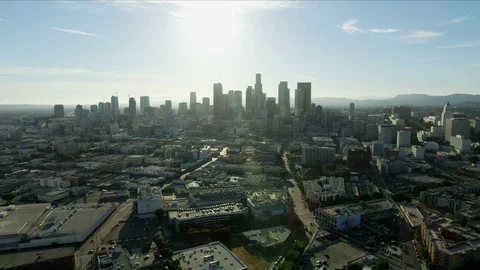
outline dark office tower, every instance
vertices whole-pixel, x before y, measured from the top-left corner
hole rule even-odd
[[[178,108],[178,114],[187,114],[188,111],[187,102],[180,102]]]
[[[202,100],[202,106],[203,104],[204,111],[206,114],[210,114],[210,98],[208,97],[203,97]]]
[[[202,103],[205,108],[208,108],[210,105],[210,98],[208,97],[203,97],[202,99]]]
[[[304,103],[303,107],[305,111],[310,111],[311,107],[311,82],[298,82],[297,85],[297,89],[302,89],[304,93]]]
[[[154,117],[155,113],[155,109],[153,107],[149,106],[148,106],[144,108],[144,115],[145,115],[150,118]]]
[[[255,92],[254,95],[255,105],[254,110],[255,112],[259,112],[263,107],[264,102],[263,89],[261,81],[261,74],[257,73],[256,76],[256,80],[254,88]]]
[[[302,89],[296,89],[295,92],[295,112],[296,116],[298,116],[304,113],[304,107],[305,103],[304,101],[305,97],[304,92]]]
[[[81,105],[77,105],[74,112],[74,117],[79,120],[82,119],[83,111],[83,106]]]
[[[141,96],[140,99],[140,108],[142,115],[145,114],[145,108],[150,106],[150,101],[149,96]]]
[[[110,116],[111,114],[111,103],[109,102],[105,102],[105,115]]]
[[[266,102],[266,104],[267,114],[268,118],[273,118],[273,116],[277,114],[276,111],[276,99],[273,97],[269,97]]]
[[[129,122],[132,123],[133,123],[136,118],[136,112],[137,114],[136,106],[136,102],[135,98],[131,97],[129,99],[129,113],[128,118],[129,116]]]
[[[214,116],[217,117],[223,117],[224,115],[224,105],[223,88],[221,83],[217,83],[213,84],[213,96]]]
[[[246,97],[245,104],[246,113],[252,114],[254,111],[254,91],[252,87],[253,86],[248,86],[246,90]]]
[[[196,107],[197,101],[196,96],[196,92],[190,92],[190,110],[192,114],[195,114],[197,112]]]
[[[105,104],[104,102],[100,102],[99,101],[98,106],[99,115],[103,115],[101,116],[105,115]]]
[[[242,98],[243,100],[242,95],[242,91],[238,90],[234,92],[234,97],[235,103],[238,108],[241,108],[243,105]]]
[[[98,105],[92,105],[91,104],[90,109],[91,112],[96,114],[97,112],[98,114]]]
[[[350,103],[349,108],[349,117],[353,119],[354,115],[354,105],[355,107],[354,103]]]
[[[112,116],[118,116],[120,113],[119,108],[119,104],[118,97],[116,96],[111,96],[111,112]]]
[[[229,99],[229,95],[227,94],[223,94],[223,116],[228,116],[230,112]]]
[[[228,95],[228,105],[231,107],[233,107],[234,103],[234,90],[229,90]]]
[[[64,116],[64,106],[60,104],[56,104],[58,105],[54,105],[54,117],[59,118],[63,118]]]
[[[124,107],[124,113],[122,113],[126,116],[130,115],[129,114],[129,108],[128,107]]]
[[[279,110],[280,116],[281,116],[285,117],[289,115],[290,111],[290,92],[288,86],[288,82],[286,81],[282,81],[279,83],[278,90],[278,100]]]
[[[172,113],[173,108],[172,107],[172,101],[170,100],[165,100],[165,109],[166,113]]]

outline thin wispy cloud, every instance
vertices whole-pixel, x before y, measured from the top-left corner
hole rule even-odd
[[[398,39],[399,40],[409,43],[415,43],[420,44],[427,43],[429,40],[443,36],[445,34],[442,32],[429,31],[421,30],[413,30],[415,31],[410,31],[408,35],[403,36]]]
[[[475,17],[468,15],[466,16],[458,17],[446,22],[439,24],[440,26],[444,26],[456,24],[461,23],[465,21],[471,20],[475,19]]]
[[[356,20],[350,20],[343,22],[341,26],[341,29],[348,34],[351,35],[358,32],[360,33],[364,33],[365,31],[354,25],[356,25],[358,21]]]
[[[106,36],[95,34],[88,32],[78,30],[62,28],[52,27],[49,28],[56,31],[58,31],[71,34],[78,35],[93,37],[100,38],[106,38]]]
[[[7,20],[2,18],[0,18],[0,22],[7,22]]]
[[[467,64],[467,66],[472,67],[480,67],[480,62],[478,63],[473,63]]]
[[[476,40],[476,41],[467,42],[463,43],[459,43],[448,45],[437,46],[436,48],[441,49],[450,49],[463,48],[480,47],[480,40]]]
[[[24,75],[47,76],[51,76],[72,75],[87,74],[92,72],[90,70],[79,68],[40,68],[24,66],[0,66],[0,75]]]
[[[300,78],[305,79],[310,81],[314,81],[317,79],[314,77],[309,75],[303,74],[298,74],[297,76]]]
[[[344,21],[340,27],[343,31],[350,35],[352,35],[355,33],[376,33],[383,34],[394,33],[399,31],[399,29],[393,28],[381,28],[363,29],[356,26],[358,22],[358,20],[352,19],[353,20]]]

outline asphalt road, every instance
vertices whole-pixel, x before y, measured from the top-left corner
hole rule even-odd
[[[133,209],[133,202],[131,201],[119,205],[113,214],[88,238],[86,240],[80,248],[76,250],[75,257],[76,255],[76,269],[81,270],[89,268],[92,258],[92,254],[88,254],[91,249],[94,249],[100,245],[107,236],[114,228],[115,226],[120,220],[125,219],[132,213]]]

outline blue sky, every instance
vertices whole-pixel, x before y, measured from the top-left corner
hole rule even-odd
[[[0,7],[0,104],[28,103],[33,104],[94,104],[118,93],[121,103],[126,102],[128,95],[134,96],[149,95],[156,105],[167,99],[188,101],[189,91],[196,91],[199,100],[204,96],[212,97],[212,85],[219,80],[226,90],[243,90],[254,83],[255,73],[262,73],[264,89],[269,96],[276,96],[279,81],[287,80],[292,94],[298,81],[312,81],[312,97],[392,97],[398,94],[420,93],[444,95],[455,93],[480,93],[480,2],[392,2],[337,2],[315,1],[285,2],[217,2],[213,3],[142,1],[80,1],[76,2],[20,1],[2,1]]]

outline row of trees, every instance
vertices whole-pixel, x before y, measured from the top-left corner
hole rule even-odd
[[[301,257],[306,246],[305,242],[299,241],[294,241],[294,242],[291,248],[288,252],[286,252],[284,261],[281,265],[279,269],[282,270],[292,270],[296,269],[297,266],[300,261]]]
[[[173,252],[169,249],[167,245],[167,241],[164,238],[161,233],[158,233],[154,236],[153,241],[157,248],[157,252],[155,255],[156,262],[152,265],[153,269],[160,269],[159,266],[163,266],[165,269],[174,270],[181,270],[180,264],[178,260],[174,260],[172,256],[173,256]]]

